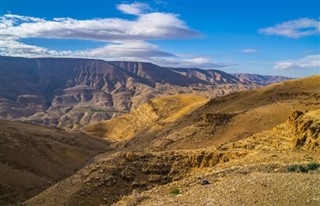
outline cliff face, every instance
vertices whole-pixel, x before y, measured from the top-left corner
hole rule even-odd
[[[305,113],[299,111],[295,111],[290,117],[288,123],[291,127],[292,133],[293,133],[295,137],[294,142],[294,147],[306,149],[316,150],[320,151],[320,109],[311,112]]]
[[[214,97],[240,90],[245,90],[260,86],[249,81],[240,80],[235,76],[216,70],[164,68],[150,63],[132,62],[108,62],[100,60],[61,58],[37,58],[33,59],[13,57],[1,57],[1,76],[0,89],[1,119],[20,120],[50,126],[57,126],[68,129],[76,129],[85,125],[108,119],[123,114],[155,97],[172,94],[185,93],[193,93],[207,97]]]

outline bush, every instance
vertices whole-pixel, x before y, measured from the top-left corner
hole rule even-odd
[[[290,166],[289,165],[287,169],[289,172],[293,172],[298,170],[298,165],[291,165]]]
[[[310,163],[307,165],[307,169],[310,170],[315,170],[320,167],[320,165],[316,163]]]
[[[308,171],[309,170],[305,167],[301,165],[299,167],[299,171],[303,173],[307,173]]]
[[[305,166],[301,165],[292,165],[288,166],[287,170],[289,171],[287,172],[295,172],[295,171],[299,172],[306,173],[310,170],[315,170],[320,167],[320,165],[316,163],[309,163],[309,164]]]
[[[175,195],[180,194],[180,189],[178,188],[172,188],[171,193],[171,194]]]

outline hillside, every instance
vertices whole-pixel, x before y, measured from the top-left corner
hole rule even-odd
[[[93,125],[90,132],[103,138],[111,139],[118,152],[101,154],[95,157],[91,164],[27,201],[23,205],[109,205],[202,205],[217,203],[219,205],[288,205],[294,199],[298,205],[319,205],[319,191],[314,189],[320,183],[319,170],[316,166],[320,163],[319,147],[320,143],[320,112],[319,108],[320,100],[320,75],[267,86],[253,91],[246,91],[212,99],[203,105],[190,110],[182,115],[176,115],[180,109],[191,103],[188,101],[176,110],[169,106],[168,101],[181,101],[185,95],[155,99],[140,107],[150,106],[155,101],[158,109],[146,111],[146,115],[154,114],[151,121],[131,121],[130,114],[133,119],[137,118],[134,112],[100,124],[103,128]],[[137,123],[135,132],[127,136],[121,128]],[[198,178],[208,180],[210,184],[200,186]],[[167,110],[173,112],[174,121],[169,121]],[[119,130],[115,131],[109,130],[113,122]],[[173,188],[178,188],[178,195],[171,194]],[[146,130],[138,124],[144,124],[148,126]],[[196,97],[187,96],[189,100]]]
[[[294,80],[268,86],[256,90],[241,92],[211,99],[209,102],[197,109],[192,110],[188,113],[180,116],[173,121],[158,121],[158,116],[165,115],[170,104],[166,103],[167,99],[161,98],[154,100],[159,102],[164,101],[156,109],[156,116],[153,108],[150,107],[153,101],[122,117],[114,119],[95,125],[89,126],[83,129],[98,137],[116,140],[120,140],[119,145],[124,145],[127,149],[156,151],[182,149],[194,149],[215,146],[243,138],[250,135],[272,128],[286,121],[288,116],[296,110],[311,110],[319,108],[320,104],[320,75],[307,78]],[[136,121],[137,118],[141,119],[145,118],[148,121],[155,123],[146,125]],[[129,135],[119,132],[118,127],[126,131],[131,131]],[[130,135],[130,141],[120,141],[128,139]],[[132,130],[127,130],[128,126]]]
[[[61,131],[23,123],[0,120],[0,187],[1,194],[0,197],[0,205],[7,205],[22,202],[61,180],[71,175],[76,171],[83,167],[92,158],[99,153],[105,152],[111,149],[108,142],[77,133],[68,133]]]
[[[232,143],[225,144],[216,149],[186,150],[179,150],[168,152],[145,153],[137,152],[123,152],[115,154],[107,158],[103,158],[84,168],[69,178],[57,184],[31,199],[23,205],[75,205],[99,205],[103,204],[110,205],[115,202],[117,206],[128,205],[190,205],[201,204],[238,205],[245,204],[270,205],[274,204],[285,205],[292,203],[292,198],[296,199],[298,205],[319,205],[319,191],[313,189],[320,183],[319,175],[320,171],[310,165],[320,163],[319,147],[320,139],[319,115],[320,110],[298,115],[297,111],[293,113],[287,122],[276,127]],[[301,174],[287,169],[295,164],[305,168],[311,168],[308,173]],[[310,138],[314,141],[307,141],[302,146],[295,143],[303,135]],[[212,184],[200,185],[198,178],[207,180]],[[179,188],[179,195],[171,194],[172,188]],[[315,123],[309,130],[306,123],[311,121]],[[304,128],[305,132],[296,133],[296,128]],[[128,195],[119,199],[122,195]]]
[[[161,67],[150,63],[136,62],[108,62],[101,60],[66,58],[28,58],[8,57],[0,56],[1,72],[0,92],[0,106],[1,119],[24,121],[49,126],[56,126],[69,130],[76,130],[86,125],[109,119],[123,114],[155,97],[174,94],[191,93],[205,97],[215,97],[241,90],[246,90],[262,86],[258,81],[241,80],[234,76],[218,70],[184,69]],[[274,82],[272,77],[267,77],[269,83]],[[265,78],[262,84],[266,83]]]
[[[158,205],[237,205],[312,205],[316,206],[320,204],[320,190],[317,189],[320,182],[320,114],[320,110],[315,110],[307,113],[297,111],[292,114],[286,123],[279,125],[271,130],[267,130],[261,133],[258,133],[248,138],[221,146],[218,151],[223,154],[220,162],[215,165],[208,168],[199,168],[190,176],[163,186],[159,186],[142,193],[135,192],[119,201],[115,206],[121,206],[129,204],[133,202],[137,205],[145,206]],[[208,180],[210,184],[206,185],[200,185],[197,177]],[[171,194],[172,188],[179,188],[180,194],[176,195]],[[302,143],[300,139],[304,139]],[[314,165],[318,164],[318,168]]]
[[[156,98],[151,100],[137,108],[132,110],[132,112],[125,114],[121,116],[105,122],[102,122],[87,126],[82,131],[90,135],[106,138],[110,140],[120,141],[129,139],[138,133],[141,134],[153,127],[161,127],[167,123],[174,122],[178,119],[190,113],[201,106],[208,102],[208,99],[199,96],[191,95],[187,95],[171,95],[166,97]]]

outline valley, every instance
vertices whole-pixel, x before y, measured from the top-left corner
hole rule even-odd
[[[307,169],[320,163],[320,110],[320,76],[313,76],[270,85],[254,90],[237,92],[219,97],[207,98],[192,94],[178,94],[151,99],[128,113],[115,118],[86,126],[76,132],[68,132],[9,121],[2,121],[1,126],[6,129],[1,138],[6,137],[8,144],[1,144],[2,164],[8,167],[4,172],[13,167],[22,175],[29,175],[30,171],[36,174],[48,167],[39,160],[30,164],[22,158],[25,153],[17,148],[24,148],[31,154],[27,149],[32,147],[20,140],[17,131],[23,131],[20,135],[25,138],[31,132],[28,138],[35,139],[36,152],[46,152],[45,156],[53,167],[58,162],[57,168],[68,168],[66,173],[55,176],[44,173],[51,182],[45,184],[40,181],[17,183],[2,175],[1,186],[7,195],[0,198],[2,202],[12,203],[24,200],[23,205],[181,205],[206,204],[229,205],[253,204],[260,205],[288,205],[294,198],[298,205],[318,205],[320,200],[318,188],[320,169]],[[42,141],[48,141],[56,154],[50,152]],[[20,143],[20,147],[9,147],[10,141]],[[208,179],[209,185],[201,185],[199,179]],[[68,164],[56,159],[61,155]],[[31,187],[35,188],[33,194],[27,193]],[[296,164],[297,170],[288,170]],[[17,166],[23,163],[29,166]],[[17,141],[11,138],[18,136]],[[27,188],[24,192],[20,188]]]
[[[80,0],[30,1],[0,0],[0,206],[320,206],[320,0],[173,0]]]

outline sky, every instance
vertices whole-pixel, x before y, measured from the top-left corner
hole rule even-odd
[[[302,77],[320,74],[320,0],[314,0],[150,0],[146,1],[90,0],[0,0],[0,21],[1,25],[0,54],[7,56],[38,57],[74,57],[110,60],[118,60],[151,62],[162,66],[209,69],[217,69],[230,73],[251,73],[267,75],[279,75],[291,77]]]

